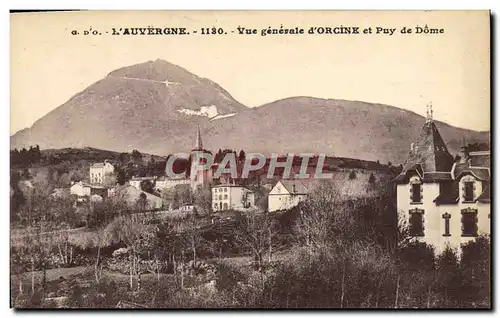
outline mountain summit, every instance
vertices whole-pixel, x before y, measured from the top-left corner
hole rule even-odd
[[[40,148],[91,147],[120,151],[138,150],[161,155],[190,150],[194,140],[197,125],[199,125],[207,149],[232,148],[266,153],[277,152],[321,152],[330,155],[388,162],[401,163],[406,159],[412,141],[418,136],[425,119],[415,113],[391,106],[353,101],[314,98],[310,97],[291,97],[254,108],[248,108],[237,101],[224,89],[210,80],[195,75],[183,68],[163,60],[156,60],[121,68],[113,71],[34,123],[32,127],[18,132],[11,137],[11,148],[40,144]],[[443,123],[435,122],[451,153],[458,153],[463,137],[470,141],[489,141],[489,132],[478,132],[453,127]]]

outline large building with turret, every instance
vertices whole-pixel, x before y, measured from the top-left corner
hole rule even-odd
[[[462,156],[456,159],[450,154],[432,118],[432,108],[427,113],[427,119],[421,130],[419,137],[411,145],[409,154],[402,171],[396,178],[397,188],[397,205],[399,217],[407,224],[410,234],[418,240],[433,245],[439,254],[448,246],[459,250],[461,245],[472,240],[480,234],[490,234],[490,149],[472,149],[466,146],[462,147]]]

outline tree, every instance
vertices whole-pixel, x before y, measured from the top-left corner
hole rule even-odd
[[[134,149],[132,152],[131,157],[134,163],[137,164],[141,164],[142,162],[143,155],[137,150]]]
[[[202,233],[200,228],[200,224],[198,223],[197,216],[195,210],[190,215],[185,225],[183,233],[183,242],[185,246],[189,248],[192,254],[193,264],[194,267],[197,259],[197,250],[203,241]]]
[[[252,213],[250,214],[245,214],[239,221],[235,230],[235,240],[241,248],[249,250],[254,260],[254,265],[260,272],[263,268],[264,262],[264,256],[268,251],[270,259],[270,253],[272,249],[273,240],[275,236],[275,223],[269,214],[263,215],[257,215]]]
[[[456,296],[459,296],[461,279],[459,269],[459,263],[456,251],[448,246],[437,258],[436,275],[435,290],[440,294],[442,301],[441,307],[449,308],[457,306],[456,300]]]
[[[103,180],[103,185],[107,187],[112,187],[116,185],[117,183],[117,174],[115,173],[106,173]]]
[[[349,175],[349,180],[353,180],[356,179],[356,172],[355,170],[351,170],[350,174]]]
[[[120,168],[118,167],[116,170],[116,174],[117,174],[116,178],[116,182],[120,185],[124,185],[126,182],[126,175],[124,171]]]
[[[463,245],[462,248],[462,257],[460,263],[460,270],[464,280],[461,288],[460,289],[462,306],[486,307],[490,307],[491,301],[490,297],[491,293],[491,276],[490,258],[491,254],[490,249],[490,240],[489,236],[478,236],[475,240]]]
[[[23,206],[26,200],[23,193],[19,187],[19,182],[21,178],[20,174],[17,172],[13,172],[15,173],[11,173],[10,184],[11,188],[10,207],[10,214],[11,222],[19,221],[19,217],[18,213],[19,209]]]
[[[154,185],[152,181],[150,180],[143,180],[140,182],[140,186],[141,190],[142,190],[148,193],[154,193]]]
[[[300,215],[297,221],[295,230],[299,243],[305,244],[312,253],[315,250],[320,250],[330,245],[335,239],[339,239],[349,231],[345,230],[350,227],[354,221],[342,199],[338,189],[332,183],[325,181],[317,185],[311,192],[308,198],[303,204],[299,205]]]
[[[238,161],[243,162],[244,162],[246,157],[246,153],[242,150],[241,150],[238,157]]]
[[[50,254],[52,246],[52,236],[45,233],[51,230],[49,222],[39,221],[33,226],[29,226],[25,228],[22,235],[15,239],[20,241],[17,249],[17,253],[20,254],[23,259],[23,263],[30,263],[29,271],[31,274],[31,294],[33,295],[36,289],[35,282],[35,271],[42,270],[42,286],[44,286],[46,282],[46,271],[48,263],[48,258]]]
[[[133,214],[119,216],[114,221],[110,223],[106,229],[112,237],[124,243],[127,247],[129,255],[129,284],[130,290],[133,290],[133,277],[137,276],[137,289],[141,289],[141,273],[140,262],[142,255],[148,251],[154,243],[156,236],[156,226],[148,224],[147,225],[146,218]]]
[[[369,178],[368,181],[369,184],[374,184],[376,181],[376,179],[373,173],[371,173]]]
[[[198,190],[193,193],[194,205],[201,209],[202,214],[205,215],[210,216],[212,212],[212,195],[210,186],[206,184],[203,184]]]
[[[138,212],[141,213],[148,211],[149,207],[149,205],[147,200],[147,196],[143,191],[139,196],[139,197],[136,203],[136,207]]]

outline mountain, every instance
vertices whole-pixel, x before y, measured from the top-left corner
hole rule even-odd
[[[237,144],[245,145],[245,149],[267,153],[272,151],[280,153],[299,152],[320,152],[335,156],[355,158],[384,162],[402,163],[406,160],[411,144],[419,135],[421,128],[425,122],[425,118],[413,112],[390,106],[363,102],[305,97],[294,97],[276,101],[244,112],[220,122],[214,120],[204,134],[208,143],[214,148],[234,148]],[[455,127],[436,121],[437,126],[451,153],[458,154],[464,138],[469,142],[477,141],[489,142],[489,132],[479,132]],[[245,134],[237,133],[244,130]]]
[[[165,156],[173,152],[189,151],[193,146],[197,123],[201,129],[205,148],[215,151],[220,148],[243,149],[248,152],[281,153],[319,152],[341,157],[347,157],[399,164],[405,160],[412,141],[417,137],[425,119],[421,116],[409,111],[390,106],[363,102],[303,97],[294,97],[276,101],[256,108],[248,108],[237,101],[226,91],[217,84],[207,79],[196,76],[183,68],[162,60],[157,60],[117,69],[104,78],[74,96],[68,101],[34,123],[32,127],[20,131],[11,137],[11,148],[40,144],[40,148],[90,147],[129,152],[133,149]],[[458,128],[437,121],[437,125],[452,155],[457,153],[464,137],[469,141],[489,141],[489,132],[479,132]]]
[[[162,60],[157,60],[118,69],[74,96],[68,101],[34,123],[32,127],[16,133],[11,139],[11,147],[19,147],[39,144],[42,149],[49,148],[81,147],[89,146],[97,148],[124,151],[139,149],[145,152],[154,152],[167,155],[187,132],[192,132],[196,123],[211,118],[231,115],[246,109],[227,92],[215,83],[207,79],[201,78],[180,67]],[[185,142],[193,143],[188,137]]]

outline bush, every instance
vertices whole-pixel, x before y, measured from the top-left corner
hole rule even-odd
[[[350,174],[349,175],[349,180],[353,180],[356,179],[356,172],[355,170],[351,170]]]

